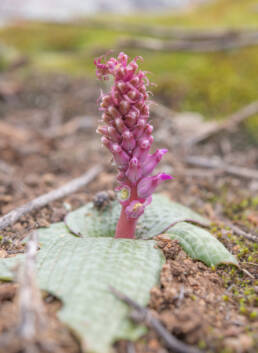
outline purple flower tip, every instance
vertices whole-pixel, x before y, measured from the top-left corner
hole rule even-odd
[[[159,149],[154,153],[150,155],[150,151],[153,141],[153,135],[152,137],[153,126],[148,123],[149,115],[149,93],[147,89],[149,82],[145,72],[139,69],[137,61],[143,58],[137,57],[130,61],[128,56],[122,52],[116,58],[112,57],[103,63],[104,56],[94,60],[97,70],[97,78],[107,80],[111,75],[115,81],[110,91],[106,94],[101,93],[99,104],[100,110],[103,112],[100,126],[97,128],[97,132],[102,135],[102,144],[112,153],[114,161],[119,171],[117,179],[121,186],[119,199],[122,205],[127,205],[126,210],[127,216],[132,218],[139,217],[144,211],[144,209],[151,199],[151,195],[159,184],[163,181],[171,179],[171,176],[161,173],[155,176],[150,176],[168,149]]]
[[[173,177],[169,175],[164,173],[160,173],[159,176],[160,180],[163,181],[172,179]]]

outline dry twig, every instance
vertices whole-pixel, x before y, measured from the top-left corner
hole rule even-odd
[[[223,220],[223,221],[226,226],[230,227],[234,234],[246,238],[246,239],[254,242],[258,242],[258,236],[255,235],[250,233],[247,233],[241,229],[237,226],[233,224],[227,220]]]
[[[169,332],[162,324],[159,320],[154,317],[148,309],[141,306],[137,303],[116,289],[110,286],[110,291],[119,299],[127,304],[135,310],[134,314],[132,318],[138,322],[143,322],[149,327],[155,330],[155,331],[164,341],[167,347],[176,353],[200,353],[199,350],[184,343],[180,341]]]
[[[45,206],[51,202],[64,197],[76,191],[90,182],[97,176],[102,169],[99,164],[88,171],[80,177],[75,179],[71,181],[59,188],[50,192],[40,196],[29,202],[15,209],[4,216],[0,218],[0,230],[5,228],[8,226],[12,225],[17,221],[23,216],[29,213],[29,212],[37,210]]]
[[[231,175],[243,178],[251,179],[255,179],[258,180],[258,172],[255,170],[243,167],[230,165],[222,161],[221,159],[217,158],[209,158],[201,156],[189,156],[185,158],[186,163],[193,166],[201,167],[211,169],[216,169]]]
[[[36,232],[32,232],[31,237],[27,244],[26,254],[24,263],[20,267],[18,271],[18,276],[17,280],[19,284],[18,297],[19,323],[17,329],[17,334],[21,339],[25,346],[25,351],[30,353],[34,349],[28,347],[33,346],[37,340],[39,333],[46,328],[47,323],[45,310],[43,304],[40,291],[37,285],[36,278],[36,266],[37,240]]]
[[[47,318],[44,306],[41,297],[41,292],[37,285],[36,276],[36,266],[37,240],[36,232],[33,232],[27,244],[25,258],[24,262],[19,267],[17,272],[18,294],[17,292],[18,315],[18,325],[1,335],[0,344],[0,352],[5,352],[13,353],[19,351],[26,353],[40,353],[39,344],[45,345],[45,339],[42,340],[43,335],[47,327]]]
[[[232,131],[241,123],[248,118],[258,113],[258,101],[255,101],[245,106],[236,112],[229,116],[224,118],[222,122],[216,124],[206,131],[202,132],[196,136],[192,136],[194,137],[186,143],[190,146],[192,146],[205,141],[209,138],[223,131],[231,132]]]

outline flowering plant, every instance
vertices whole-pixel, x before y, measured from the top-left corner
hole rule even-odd
[[[107,80],[109,76],[113,76],[114,82],[110,92],[106,94],[101,93],[100,108],[103,112],[100,124],[96,131],[102,135],[101,142],[112,153],[114,161],[118,169],[117,180],[119,184],[117,189],[118,193],[118,198],[122,206],[120,217],[116,229],[115,238],[134,238],[136,224],[138,219],[144,212],[145,207],[151,203],[152,199],[152,194],[159,184],[165,180],[171,179],[170,175],[162,173],[153,176],[152,173],[159,162],[167,151],[166,149],[159,149],[154,153],[150,155],[150,150],[154,139],[152,135],[153,126],[148,123],[149,115],[149,93],[146,89],[149,83],[146,73],[138,68],[137,62],[142,57],[136,57],[130,62],[127,55],[122,52],[116,58],[112,57],[106,63],[102,63],[102,57],[96,59],[95,63],[97,70],[97,78]]]

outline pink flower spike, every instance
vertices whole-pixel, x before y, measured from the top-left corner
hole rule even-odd
[[[101,123],[97,130],[102,136],[101,140],[103,144],[112,154],[118,170],[117,180],[120,185],[118,197],[122,206],[119,220],[116,227],[116,233],[115,238],[134,238],[137,220],[143,213],[146,206],[151,203],[151,195],[158,185],[164,180],[171,179],[169,175],[161,173],[155,176],[151,176],[155,168],[167,151],[166,149],[160,149],[150,155],[150,151],[153,141],[153,126],[147,123],[149,118],[149,107],[150,103],[149,98],[150,93],[147,88],[149,81],[147,77],[147,72],[139,69],[138,62],[141,58],[137,57],[129,61],[128,56],[122,52],[115,58],[100,57],[95,60],[97,70],[97,77],[101,79],[108,79],[111,75],[113,82],[111,89],[105,94],[101,92],[100,97],[98,102],[99,108],[103,113]]]
[[[158,149],[154,154],[150,155],[147,157],[145,162],[142,167],[142,176],[144,177],[152,173],[155,168],[157,165],[161,160],[164,154],[169,150],[165,149]]]
[[[152,194],[160,183],[163,181],[168,180],[173,178],[169,175],[164,173],[159,173],[158,175],[154,176],[150,176],[146,177],[139,182],[137,186],[137,194],[139,198],[147,198],[152,195]]]
[[[137,158],[135,157],[134,157],[130,160],[129,165],[129,167],[125,173],[128,178],[133,185],[135,185],[139,179],[140,179],[142,175],[141,168],[140,164]]]

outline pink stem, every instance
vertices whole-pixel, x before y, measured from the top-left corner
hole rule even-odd
[[[135,231],[137,220],[138,219],[128,219],[125,213],[125,208],[123,205],[121,212],[119,220],[117,224],[115,238],[127,238],[131,239],[135,238]]]
[[[138,219],[128,218],[125,212],[125,210],[126,206],[122,206],[120,217],[118,221],[116,229],[115,238],[126,238],[133,239],[135,238],[135,234],[136,224]],[[136,199],[137,199],[137,190],[136,186],[134,186],[130,185],[131,189],[131,193],[130,202]]]

